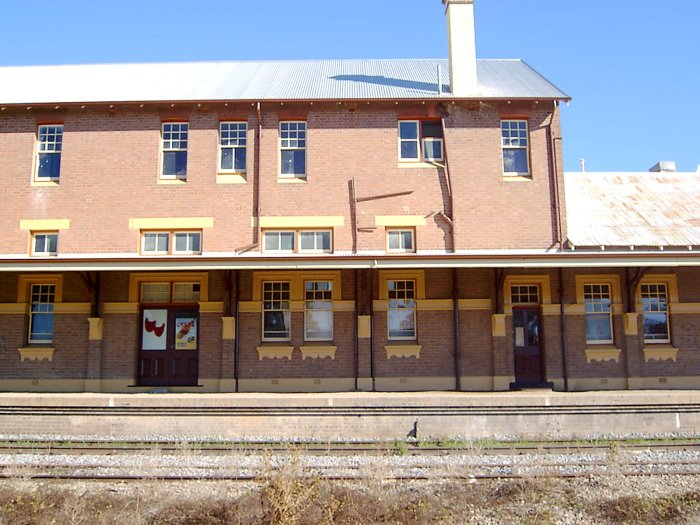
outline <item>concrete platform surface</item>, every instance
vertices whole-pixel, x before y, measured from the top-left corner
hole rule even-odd
[[[405,439],[417,425],[418,438],[574,439],[603,437],[678,436],[700,436],[700,391],[606,391],[567,393],[539,390],[501,393],[444,392],[271,394],[267,393],[221,394],[62,394],[0,393],[0,434],[6,436],[83,437],[125,439],[157,438],[161,439],[284,440],[323,441]]]

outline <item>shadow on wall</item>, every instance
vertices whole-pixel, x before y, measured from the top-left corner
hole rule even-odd
[[[402,79],[398,79],[381,76],[357,75],[337,75],[329,78],[334,80],[373,84],[385,86],[416,90],[419,91],[428,91],[434,93],[438,93],[438,84],[434,83],[420,82]],[[442,93],[449,93],[449,85],[442,84]]]

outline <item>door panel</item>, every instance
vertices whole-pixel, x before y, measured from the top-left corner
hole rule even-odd
[[[138,384],[146,386],[189,386],[198,384],[199,347],[198,342],[199,317],[197,308],[167,307],[142,309],[141,346],[139,354]]]
[[[538,383],[543,381],[542,364],[540,319],[539,308],[513,308],[513,341],[516,382],[523,382]]]

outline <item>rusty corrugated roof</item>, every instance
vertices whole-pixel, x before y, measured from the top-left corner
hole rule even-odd
[[[565,176],[568,239],[576,247],[637,247],[700,246],[700,173],[661,172],[621,173],[568,172]]]

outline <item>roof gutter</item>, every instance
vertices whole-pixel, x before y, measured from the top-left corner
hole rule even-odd
[[[620,267],[684,267],[700,266],[700,252],[686,253],[636,254],[590,254],[566,252],[561,253],[522,255],[524,254],[444,255],[402,257],[398,256],[354,256],[287,258],[239,257],[156,259],[135,258],[131,259],[67,259],[62,260],[0,259],[0,271],[10,272],[101,271],[170,271],[243,270],[278,269],[282,270],[311,269],[398,269],[443,268],[572,268],[587,267],[591,268]]]

